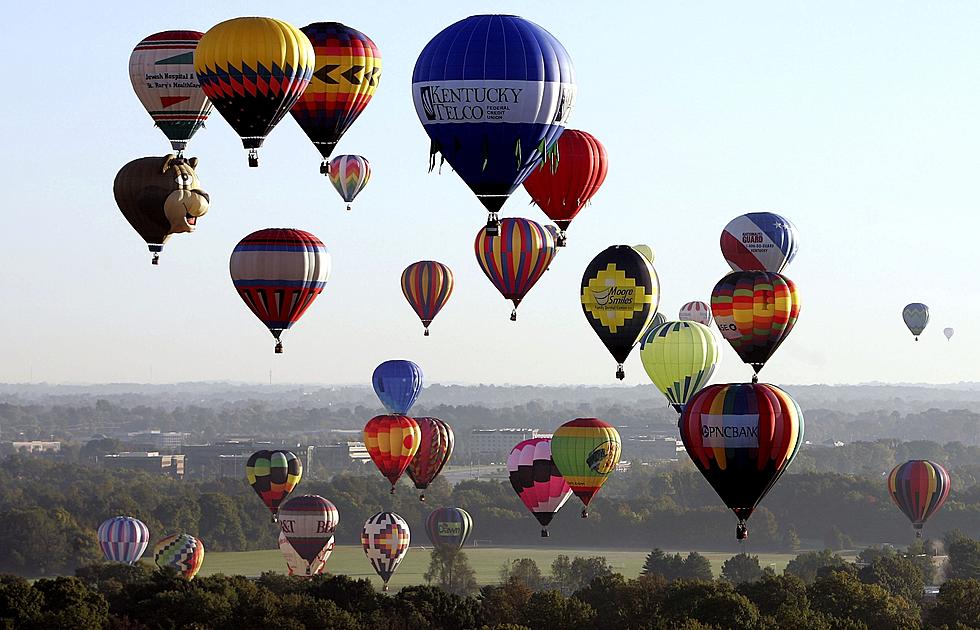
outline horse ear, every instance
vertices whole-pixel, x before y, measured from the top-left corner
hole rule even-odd
[[[191,168],[196,169],[197,166],[200,160],[196,157],[191,157],[188,161],[191,167]]]
[[[176,159],[174,154],[167,154],[163,159],[161,170],[161,173],[165,173],[170,167],[172,162]]]

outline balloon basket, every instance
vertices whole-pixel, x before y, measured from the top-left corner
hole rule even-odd
[[[422,335],[426,337],[430,336],[430,333],[427,327],[424,331],[424,335]]]
[[[619,364],[616,373],[616,378],[619,380],[623,380],[625,377],[625,372],[622,364]]]
[[[517,313],[516,308],[514,308],[510,316],[510,321],[517,321]]]
[[[320,174],[325,175],[329,175],[329,163],[325,160],[321,162],[319,170]]]
[[[249,167],[254,168],[259,166],[258,156],[256,151],[253,149],[249,151],[248,158],[248,163]]]
[[[425,502],[425,497],[424,493],[420,493],[419,497],[419,501],[421,502]]]
[[[547,529],[542,528],[541,531],[541,537],[544,538],[550,537],[550,535]]]
[[[150,263],[153,265],[159,265],[159,253],[154,253]]]
[[[583,508],[581,514],[581,518],[585,519],[589,517],[588,511],[587,508]]]
[[[283,352],[283,345],[281,341],[278,341],[275,347],[275,354],[282,354]]]
[[[740,541],[747,539],[748,535],[747,529],[746,525],[742,522],[737,525],[736,532],[736,539]]]

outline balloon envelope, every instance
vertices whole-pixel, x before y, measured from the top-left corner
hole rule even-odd
[[[685,304],[680,308],[678,319],[681,321],[693,321],[704,325],[710,327],[713,321],[711,312],[711,308],[707,303],[700,301],[693,301]]]
[[[343,199],[350,204],[354,199],[367,184],[371,175],[371,168],[367,159],[358,155],[338,155],[329,162],[328,176],[332,184]]]
[[[551,441],[552,456],[557,467],[573,492],[587,507],[592,499],[615,469],[620,460],[621,450],[621,441],[618,431],[611,425],[597,418],[578,418],[562,425],[554,434]],[[587,516],[587,509],[583,509],[582,514],[583,518]]]
[[[510,483],[520,499],[542,526],[541,537],[548,537],[547,528],[556,513],[565,503],[572,494],[572,490],[559,471],[552,458],[551,438],[533,438],[519,443],[510,452],[507,462]]]
[[[713,333],[707,326],[694,322],[669,322],[649,331],[641,342],[640,355],[644,368],[652,381],[679,413],[684,406],[710,379],[720,358],[720,351]]]
[[[685,407],[679,425],[682,441],[691,459],[723,501],[737,516],[742,527],[757,505],[785,471],[797,453],[803,440],[803,415],[795,400],[779,387],[762,383],[749,384],[728,384],[707,386],[694,396]]]
[[[943,332],[944,336],[949,340],[950,340],[954,333],[954,329],[949,327],[948,327],[943,330]]]
[[[903,308],[903,320],[917,341],[919,335],[923,332],[929,321],[929,309],[927,305],[920,303],[910,303]]]
[[[616,244],[599,253],[588,265],[582,278],[580,295],[583,311],[588,321],[599,338],[619,364],[616,376],[620,379],[624,379],[623,364],[634,346],[646,330],[658,307],[660,298],[659,279],[649,260],[630,246]]]
[[[388,589],[388,582],[409,549],[410,537],[410,530],[406,521],[395,512],[380,512],[367,519],[362,530],[361,539],[362,547],[372,566],[384,582],[384,590]]]
[[[295,552],[305,561],[304,570],[305,575],[311,575],[321,553],[332,540],[339,521],[338,509],[328,500],[318,495],[301,495],[290,499],[279,508],[279,521],[282,532]]]
[[[423,374],[420,367],[412,361],[406,360],[388,360],[378,365],[374,371],[372,378],[372,383],[376,394],[389,413],[402,415],[408,413],[422,391]]]
[[[452,454],[454,446],[454,433],[449,424],[437,418],[427,417],[415,418],[419,426],[420,432],[420,445],[415,455],[405,471],[418,489],[423,490],[427,488],[448,462]],[[424,501],[424,492],[419,498]]]
[[[137,44],[129,59],[129,73],[134,91],[160,131],[168,138],[174,151],[182,152],[193,135],[201,128],[211,112],[212,105],[199,84],[194,68],[194,52],[203,33],[185,30],[172,30],[150,35]]]
[[[403,272],[401,278],[401,286],[403,294],[423,324],[426,336],[430,335],[428,329],[431,323],[448,301],[454,288],[454,278],[451,269],[445,264],[434,261],[418,261],[408,266]]]
[[[461,508],[453,507],[441,507],[431,511],[426,520],[426,532],[430,541],[436,549],[458,550],[463,547],[473,528],[473,520],[469,513]]]
[[[555,255],[556,247],[552,234],[536,222],[521,218],[505,218],[500,220],[499,235],[490,237],[483,228],[477,234],[474,245],[477,260],[485,274],[503,296],[514,303],[511,319],[516,321],[516,309],[527,294],[547,269]]]
[[[146,525],[138,519],[126,516],[116,516],[103,521],[98,528],[97,535],[102,552],[108,561],[121,562],[132,565],[141,558],[149,542],[149,531]]]
[[[895,467],[888,476],[888,490],[893,501],[912,523],[918,538],[925,522],[943,505],[950,491],[950,476],[943,466],[927,460],[911,460]]]
[[[315,52],[314,65],[309,84],[289,111],[324,159],[329,158],[338,141],[361,114],[371,100],[378,86],[382,69],[381,54],[374,42],[362,32],[338,22],[317,22],[300,29],[309,39]]]
[[[293,452],[282,450],[261,450],[252,454],[246,463],[246,476],[250,485],[273,515],[275,519],[280,505],[300,481],[302,477],[302,462]]]
[[[724,257],[734,271],[766,271],[779,273],[792,261],[798,250],[799,237],[795,226],[786,218],[774,213],[766,212],[757,212],[739,216],[727,224],[721,235],[721,249]]]
[[[451,25],[439,33],[425,46],[415,65],[412,81],[412,95],[418,117],[431,141],[430,156],[440,153],[477,196],[489,212],[495,213],[552,148],[564,129],[575,99],[574,71],[567,52],[554,36],[533,22],[511,15],[474,15]]]
[[[335,542],[332,536],[317,556],[314,562],[310,564],[299,555],[289,542],[285,534],[281,530],[278,537],[278,546],[287,564],[287,569],[288,575],[296,575],[305,576],[307,567],[310,566],[310,575],[319,575],[324,572],[326,563],[335,546]]]
[[[391,492],[394,493],[395,485],[410,463],[417,452],[421,438],[421,432],[418,423],[412,418],[402,415],[386,415],[373,418],[364,426],[364,442],[366,450],[380,472],[391,484]]]
[[[711,306],[718,329],[744,362],[752,366],[757,374],[795,326],[800,310],[800,298],[795,284],[782,274],[760,271],[730,272],[716,284],[712,293]]]
[[[154,546],[154,561],[157,566],[162,568],[167,567],[172,568],[187,580],[192,580],[196,575],[202,566],[204,557],[204,545],[199,539],[184,533],[167,535]]]

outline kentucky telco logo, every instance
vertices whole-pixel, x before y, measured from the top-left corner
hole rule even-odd
[[[435,85],[420,86],[419,96],[424,113],[428,121],[436,122],[449,121],[504,121],[512,108],[519,106],[523,87],[454,87]]]
[[[602,270],[582,288],[581,301],[584,309],[603,326],[614,333],[637,313],[641,313],[653,300],[653,293],[648,294],[643,286],[638,286],[634,278],[628,277],[625,272],[616,268],[615,264],[611,263]]]
[[[462,531],[462,523],[458,522],[437,522],[437,532],[439,537],[457,537],[461,535]]]
[[[607,440],[594,448],[587,457],[586,462],[589,468],[596,473],[603,475],[607,475],[613,472],[620,458],[620,443],[611,440]]]

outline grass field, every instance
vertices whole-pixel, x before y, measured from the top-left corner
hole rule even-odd
[[[639,576],[647,551],[574,549],[508,548],[478,547],[464,549],[481,585],[499,582],[499,571],[505,562],[523,558],[532,558],[546,574],[550,572],[550,565],[557,555],[563,554],[572,557],[604,556],[616,571],[630,578]],[[257,576],[263,572],[285,573],[285,562],[278,550],[247,552],[224,552],[206,553],[200,575],[216,574]],[[359,546],[337,546],[327,562],[327,569],[330,573],[346,575],[357,578],[369,578],[379,589],[382,584]],[[412,547],[389,584],[395,590],[404,586],[424,583],[423,576],[429,561],[429,549]],[[779,573],[796,554],[759,554],[760,563],[764,566],[771,565]],[[720,573],[721,565],[732,553],[702,552],[711,562],[716,576]]]

